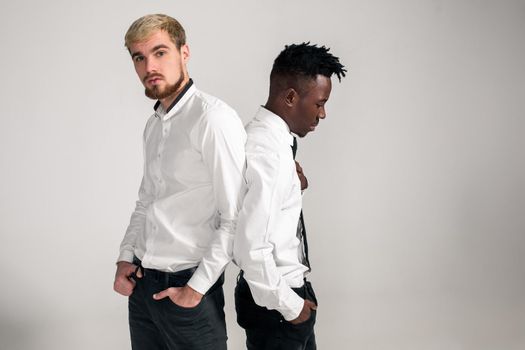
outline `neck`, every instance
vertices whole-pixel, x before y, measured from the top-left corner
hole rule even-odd
[[[284,111],[279,104],[275,103],[275,101],[271,99],[268,99],[268,100],[264,106],[266,109],[283,119],[290,129],[290,125],[287,119],[286,113]]]

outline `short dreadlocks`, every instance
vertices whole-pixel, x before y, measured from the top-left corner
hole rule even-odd
[[[345,77],[347,71],[339,61],[339,58],[332,55],[329,51],[330,49],[323,46],[318,47],[318,45],[307,43],[286,45],[284,50],[278,55],[274,62],[270,77],[271,85],[278,89],[284,88],[283,83],[289,86],[293,86],[297,88],[299,79],[304,78],[314,78],[318,75],[322,75],[330,78],[334,73],[341,82],[341,77]]]

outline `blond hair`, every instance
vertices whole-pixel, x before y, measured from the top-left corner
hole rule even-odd
[[[159,30],[163,30],[167,32],[178,49],[182,46],[186,44],[186,37],[184,29],[180,23],[175,19],[169,16],[162,14],[150,14],[142,17],[133,22],[129,28],[125,36],[125,46],[129,49],[131,44],[143,41],[155,32]]]

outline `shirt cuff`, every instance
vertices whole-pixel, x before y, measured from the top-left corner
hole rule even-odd
[[[198,268],[187,283],[187,285],[196,291],[203,295],[208,291],[213,284],[205,278],[200,275],[199,273],[199,269]]]
[[[294,292],[292,292],[289,297],[285,303],[286,307],[279,311],[283,316],[286,321],[290,321],[296,319],[302,311],[304,304],[304,299],[302,298]]]
[[[117,262],[123,261],[131,263],[133,263],[134,253],[133,251],[127,250],[122,250],[119,255]]]

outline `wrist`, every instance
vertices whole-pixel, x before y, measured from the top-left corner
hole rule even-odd
[[[203,297],[203,294],[202,294],[191,287],[192,286],[186,285],[187,289],[196,297],[200,299]]]

